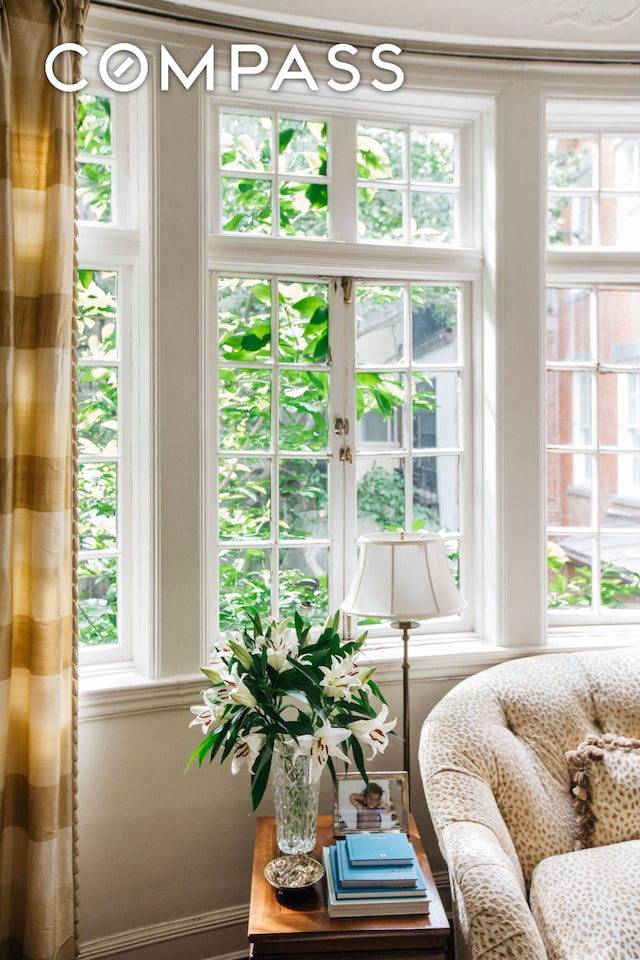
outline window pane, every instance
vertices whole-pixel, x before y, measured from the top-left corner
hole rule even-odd
[[[296,236],[328,237],[328,186],[323,183],[299,181],[287,181],[281,183],[279,189],[280,233],[285,235]]]
[[[603,189],[628,190],[640,190],[640,137],[631,135],[603,135],[601,139],[601,185]]]
[[[83,462],[79,464],[78,481],[79,515],[79,549],[92,551],[115,548],[117,544],[117,465],[112,462]]]
[[[566,137],[550,137],[548,143],[548,182],[550,187],[563,189],[570,188],[587,188],[596,186],[595,178],[597,141],[591,137]]]
[[[403,408],[405,397],[405,375],[379,372],[362,372],[356,374],[356,405],[358,420],[357,440],[359,449],[367,444],[374,443],[389,448],[399,448],[404,446]]]
[[[599,294],[598,302],[599,318],[599,345],[601,362],[608,364],[633,364],[640,365],[640,290],[636,289],[602,289]]]
[[[416,457],[413,462],[413,498],[414,519],[425,519],[425,528],[436,531],[444,529],[454,531],[459,530],[459,456]]]
[[[638,611],[640,607],[640,538],[636,535],[621,535],[619,536],[602,536],[601,541],[601,551],[602,561],[600,594],[602,605],[611,608],[620,608]]]
[[[592,527],[597,519],[593,516],[592,483],[595,472],[594,457],[589,454],[570,454],[550,452],[547,454],[546,475],[547,497],[547,521],[549,526],[558,527]]]
[[[117,332],[117,273],[79,269],[78,274],[78,308],[77,341],[78,356],[82,359],[89,357],[115,359],[118,353]]]
[[[618,493],[620,497],[631,499],[637,502],[640,498],[640,428],[635,428],[634,433],[634,445],[639,453],[621,453],[617,454],[618,468]],[[624,518],[628,526],[637,526],[637,520],[634,513],[631,523],[627,517]]]
[[[458,359],[459,341],[459,288],[452,286],[415,286],[411,286],[412,313],[412,338],[413,360],[418,363],[455,361]]]
[[[405,326],[405,313],[406,291],[402,286],[359,286],[356,293],[357,307],[357,362],[364,365],[393,363],[403,360],[406,339]]]
[[[100,97],[89,94],[80,94],[78,98],[77,113],[77,137],[76,144],[79,153],[104,156],[112,155],[112,141],[111,100],[107,97]]]
[[[547,545],[548,597],[548,605],[550,609],[568,610],[578,608],[583,610],[590,607],[592,602],[592,564],[593,546],[591,536],[559,536],[550,538]]]
[[[78,608],[80,640],[83,646],[92,646],[117,643],[117,583],[118,563],[116,557],[81,559],[78,566]]]
[[[640,194],[630,194],[611,197],[603,196],[600,202],[600,230],[602,246],[636,250],[640,248]]]
[[[388,179],[401,180],[406,178],[405,168],[406,136],[403,130],[359,124],[358,129],[358,176],[362,179]]]
[[[571,287],[573,288],[549,288],[547,292],[546,333],[547,360],[563,362],[589,361],[594,357],[591,342],[591,328],[592,296],[589,288]]]
[[[451,447],[457,447],[459,443],[458,415],[459,407],[459,378],[456,372],[440,372],[436,374],[416,373],[413,377],[412,413],[413,417],[413,445],[415,449]]]
[[[229,278],[223,278],[219,281],[218,292],[218,326],[220,355],[229,360],[261,360],[269,357],[271,348],[271,284],[268,280]]]
[[[220,117],[221,133],[220,161],[222,168],[251,171],[269,171],[273,170],[271,143],[272,119],[266,116],[222,112]]]
[[[547,416],[547,443],[554,445],[558,444],[582,447],[588,447],[593,443],[592,382],[592,374],[580,371],[575,372],[551,370],[547,372],[546,402]]]
[[[390,529],[406,529],[407,524],[405,506],[405,460],[391,457],[382,457],[374,458],[358,457],[356,462],[358,535]]]
[[[218,501],[220,540],[268,539],[271,537],[271,461],[265,458],[221,458],[219,464]]]
[[[116,369],[112,367],[89,367],[81,366],[78,371],[78,415],[81,426],[79,444],[80,454],[116,454],[118,450],[118,378]]]
[[[112,171],[110,165],[79,161],[76,185],[76,193],[79,219],[84,221],[111,222],[112,218]]]
[[[411,164],[412,180],[416,182],[454,184],[456,177],[455,160],[456,136],[450,132],[437,132],[419,129],[411,129]]]
[[[360,187],[358,191],[359,209],[359,216],[358,233],[360,238],[393,241],[399,241],[404,239],[404,219],[403,215],[404,193],[399,189],[368,187]]]
[[[618,409],[619,401],[623,394],[626,378],[626,374],[604,373],[599,376],[598,384],[599,394],[599,435],[600,444],[606,446],[617,446],[619,437]]]
[[[327,450],[329,437],[329,374],[320,372],[286,370],[279,374],[279,440],[281,449],[317,452]]]
[[[241,180],[236,178],[223,177],[221,181],[222,193],[222,226],[224,231],[247,233],[270,234],[272,230],[272,205],[271,201],[272,185],[270,181],[251,178]]]
[[[108,97],[100,97],[88,94],[79,94],[78,99],[78,108],[76,134],[76,144],[79,158],[77,187],[78,215],[81,220],[110,222],[112,217],[112,168],[109,162],[99,162],[100,158],[110,157],[112,153],[112,129],[111,102]]]
[[[566,246],[590,246],[593,241],[593,202],[591,197],[559,195],[552,194],[549,199],[548,240],[550,244]]]
[[[456,199],[454,194],[419,191],[411,193],[411,235],[412,239],[424,242],[445,243],[453,243],[456,239],[455,213]]]
[[[279,488],[280,510],[279,533],[281,538],[300,539],[298,538],[324,539],[328,538],[328,465],[326,460],[287,459],[279,462]]]
[[[316,622],[325,620],[329,613],[328,604],[328,548],[324,546],[310,545],[304,548],[286,548],[280,550],[278,585],[280,616],[292,618],[297,610]]]
[[[238,622],[238,611],[254,607],[263,618],[268,618],[272,611],[271,586],[270,550],[257,547],[242,549],[227,549],[220,551],[218,568],[219,572],[219,615],[221,629],[236,629]]]
[[[327,122],[319,121],[281,118],[279,122],[279,170],[288,173],[294,172],[326,177],[328,156],[327,137]]]
[[[271,376],[269,371],[250,369],[228,369],[224,368],[219,371],[219,406],[220,444],[223,450],[269,450],[271,446]]]
[[[302,363],[327,363],[329,353],[327,285],[323,283],[301,283],[285,282],[279,284],[279,356],[282,361]]]

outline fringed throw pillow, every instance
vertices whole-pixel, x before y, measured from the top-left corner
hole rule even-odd
[[[566,754],[572,776],[573,803],[577,814],[577,849],[600,846],[640,838],[640,740],[605,734],[601,736],[588,736],[576,749]]]

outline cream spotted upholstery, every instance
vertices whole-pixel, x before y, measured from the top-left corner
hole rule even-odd
[[[576,850],[576,812],[571,791],[571,772],[566,756],[589,736],[605,734],[635,738],[640,737],[640,648],[539,655],[500,664],[461,682],[432,710],[423,727],[420,745],[420,763],[426,798],[442,852],[449,868],[453,895],[457,960],[607,960],[640,959],[640,940],[635,953],[606,953],[606,945],[590,944],[591,952],[570,951],[571,934],[553,922],[574,903],[572,922],[591,911],[599,911],[600,921],[588,927],[598,929],[606,940],[603,925],[615,923],[601,887],[596,895],[588,874],[573,865],[573,857],[600,859],[624,844],[586,850]],[[562,900],[549,891],[564,884],[560,871],[554,880],[552,864],[566,862],[572,865],[556,868],[577,882]],[[529,895],[535,871],[535,912],[529,907]],[[640,929],[637,891],[635,895],[635,926]]]
[[[640,956],[640,840],[633,840],[579,851],[544,859],[534,871],[530,894],[531,911],[539,929],[549,957],[559,960],[637,960]],[[576,898],[576,891],[580,891],[580,899]]]

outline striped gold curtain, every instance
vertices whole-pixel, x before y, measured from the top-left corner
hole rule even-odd
[[[76,667],[73,591],[73,310],[74,288],[74,145],[75,107],[73,95],[55,90],[45,78],[44,65],[48,52],[59,43],[81,40],[88,0],[0,0],[0,960],[66,960],[77,955],[74,852]],[[65,54],[55,64],[61,80],[71,81],[77,54]]]

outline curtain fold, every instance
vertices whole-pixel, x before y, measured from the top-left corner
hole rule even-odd
[[[74,601],[74,338],[75,218],[74,214],[75,106],[73,96],[53,89],[43,74],[48,51],[61,42],[80,42],[89,0],[0,0],[0,960],[66,960],[77,955],[75,843],[75,761],[77,686],[77,643]],[[57,59],[56,73],[69,81],[77,68],[77,55],[67,54]]]

